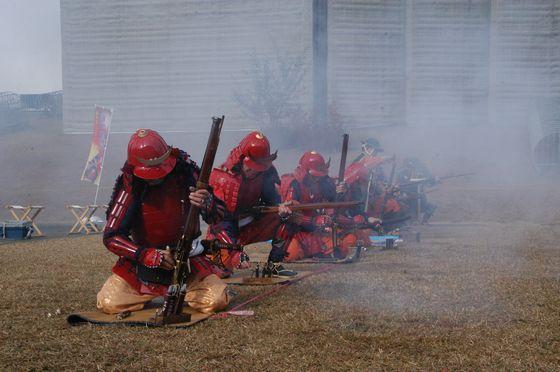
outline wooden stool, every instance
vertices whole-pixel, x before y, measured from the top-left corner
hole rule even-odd
[[[36,220],[38,215],[44,208],[44,206],[32,206],[10,205],[5,205],[5,208],[10,210],[11,213],[17,221],[31,221],[36,236],[43,236],[42,232],[37,225]],[[21,212],[21,214],[17,213]]]
[[[109,206],[103,205],[89,205],[85,206],[75,205],[66,205],[66,207],[74,217],[75,217],[76,221],[68,233],[68,235],[75,233],[79,233],[83,231],[87,234],[94,232],[99,232],[102,230],[91,220],[98,208],[102,207],[106,209]]]

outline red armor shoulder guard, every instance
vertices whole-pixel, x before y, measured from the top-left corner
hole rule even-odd
[[[385,161],[382,157],[374,156],[364,156],[359,162],[363,164],[366,168],[372,168],[376,167],[380,165]]]
[[[302,184],[305,178],[308,173],[304,168],[298,165],[295,170],[294,169],[293,175],[298,182],[298,183]]]
[[[305,186],[303,180],[298,173],[298,167],[293,174],[286,174],[282,176],[280,189],[281,193],[282,201],[292,200],[296,200],[302,203],[310,203],[324,201],[329,201],[330,197],[327,195],[323,195],[320,187],[314,191]],[[321,180],[321,182],[332,182],[334,188],[334,181],[331,177]]]
[[[368,175],[367,169],[361,161],[350,164],[346,169],[344,175],[344,181],[350,186],[357,182],[367,180],[367,173]]]
[[[373,156],[365,156],[363,157],[346,168],[344,176],[345,181],[349,186],[357,182],[367,182],[369,171],[375,168],[383,163],[384,161],[382,158]]]
[[[114,197],[110,204],[110,209],[109,207],[108,214],[107,223],[105,227],[106,231],[118,228],[119,224],[124,216],[125,209],[133,202],[131,193],[130,188],[123,185],[123,187],[115,193]]]
[[[135,260],[137,259],[136,255],[139,247],[128,239],[117,235],[119,229],[125,218],[129,207],[133,204],[132,185],[132,176],[129,172],[128,163],[123,168],[123,174],[117,179],[112,198],[109,204],[109,208],[107,212],[107,222],[104,229],[104,243],[109,250],[119,256]]]
[[[221,168],[227,170],[231,170],[237,165],[240,163],[242,155],[242,150],[241,145],[238,145],[232,149],[226,160],[221,166]],[[217,169],[219,168],[214,168]]]
[[[214,168],[211,173],[209,183],[213,190],[215,196],[223,201],[226,205],[227,210],[232,213],[236,211],[238,203],[239,191],[241,184],[241,176],[234,174],[226,169]]]
[[[349,186],[357,182],[367,182],[370,170],[374,168],[383,163],[383,159],[375,156],[365,156],[356,162],[349,165],[344,174],[344,180]]]

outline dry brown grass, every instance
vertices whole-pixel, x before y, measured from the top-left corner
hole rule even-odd
[[[91,326],[69,327],[64,319],[71,312],[90,310],[95,307],[95,294],[108,275],[115,258],[103,248],[99,236],[33,241],[0,245],[1,301],[1,323],[0,368],[4,370],[45,369],[130,370],[134,369],[261,370],[276,368],[284,370],[397,369],[525,370],[530,369],[559,370],[560,363],[560,256],[557,244],[560,237],[560,227],[519,224],[511,225],[432,226],[424,234],[424,242],[406,245],[395,251],[371,252],[362,263],[334,268],[332,272],[310,278],[250,307],[257,314],[251,318],[212,319],[183,330]],[[240,301],[265,289],[235,287]]]

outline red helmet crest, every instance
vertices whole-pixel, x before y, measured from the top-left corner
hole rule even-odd
[[[239,146],[243,159],[243,163],[248,167],[259,172],[269,169],[273,162],[277,157],[277,151],[271,155],[270,150],[270,144],[266,136],[260,132],[254,131],[249,134],[240,142]]]
[[[176,157],[172,155],[172,149],[156,131],[149,129],[139,129],[132,135],[128,145],[128,163],[134,167],[133,171],[134,175],[140,178],[148,180],[162,178],[171,172],[176,163]]]
[[[323,156],[317,152],[313,151],[308,151],[300,158],[299,162],[299,166],[304,170],[313,176],[322,177],[328,175],[328,171],[330,164],[330,158],[326,163]]]

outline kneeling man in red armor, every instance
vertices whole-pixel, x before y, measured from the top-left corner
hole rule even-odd
[[[224,214],[223,203],[206,190],[194,190],[200,169],[185,152],[169,146],[157,132],[149,129],[141,129],[132,135],[128,145],[128,157],[117,180],[107,213],[107,223],[104,231],[103,242],[108,249],[120,257],[112,270],[113,274],[109,277],[97,295],[97,308],[109,314],[142,309],[152,299],[166,294],[168,283],[162,279],[172,272],[174,263],[172,254],[167,248],[176,246],[180,238],[191,204],[201,208],[201,214],[206,223],[217,223]],[[225,308],[229,302],[225,283],[219,278],[220,270],[203,253],[203,248],[199,241],[195,240],[190,258],[192,277],[185,299],[189,306],[201,312],[211,312]]]
[[[236,147],[232,149],[226,161],[218,168],[214,168],[211,174],[209,183],[212,187],[216,196],[225,202],[226,208],[225,216],[220,222],[209,225],[207,239],[217,239],[226,243],[244,245],[272,240],[272,245],[283,245],[283,241],[280,235],[281,217],[285,212],[287,208],[280,208],[279,214],[258,214],[251,210],[256,205],[278,205],[281,201],[277,188],[280,182],[277,171],[272,162],[278,157],[276,152],[271,154],[269,141],[265,135],[255,130],[247,135]],[[215,257],[230,273],[234,268],[250,266],[247,259],[242,253],[222,250],[219,257]]]
[[[355,200],[363,200],[368,202],[367,212],[364,212],[363,205],[354,209],[353,213],[357,215],[362,215],[365,223],[364,228],[359,230],[355,233],[359,239],[363,241],[367,246],[371,246],[370,236],[374,234],[374,230],[366,225],[373,226],[378,225],[382,219],[395,216],[401,209],[399,202],[393,197],[392,186],[385,183],[386,179],[382,168],[383,164],[389,161],[395,161],[395,158],[387,158],[379,156],[378,152],[382,150],[377,139],[370,138],[362,142],[362,152],[358,158],[345,170],[344,178],[345,182],[348,186],[348,190],[347,194],[348,198]]]
[[[290,239],[286,239],[284,258],[286,262],[312,257],[326,258],[327,257],[344,258],[348,253],[350,246],[355,245],[356,239],[353,234],[346,234],[340,238],[336,250],[333,244],[331,231],[333,224],[333,219],[336,218],[337,226],[347,228],[353,225],[353,219],[341,213],[334,217],[332,213],[320,213],[316,210],[306,210],[299,212],[293,212],[287,219],[286,228],[289,232]],[[293,173],[281,176],[281,193],[283,202],[292,204],[307,203],[334,202],[337,198],[337,194],[342,194],[347,190],[344,184],[337,185],[332,177],[328,176],[330,159],[327,163],[322,155],[314,151],[308,151],[300,158],[299,163]]]

